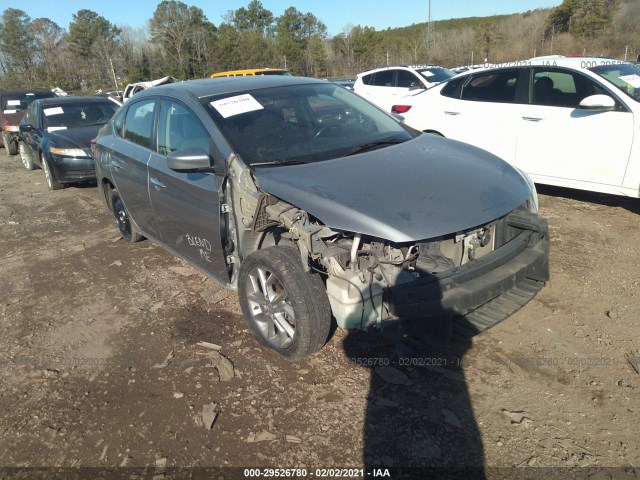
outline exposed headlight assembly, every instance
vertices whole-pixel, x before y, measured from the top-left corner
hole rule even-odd
[[[79,148],[66,148],[50,147],[50,152],[57,155],[75,157],[87,157],[89,156],[83,149]]]

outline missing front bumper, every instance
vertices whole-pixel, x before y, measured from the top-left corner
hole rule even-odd
[[[419,281],[394,287],[386,292],[385,305],[393,319],[425,319],[437,317],[459,317],[455,328],[468,336],[481,332],[507,318],[533,298],[549,278],[549,241],[545,223],[540,232],[527,231],[489,255],[444,275],[428,275]]]

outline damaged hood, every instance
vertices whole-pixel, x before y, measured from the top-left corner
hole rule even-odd
[[[256,168],[255,174],[259,188],[313,215],[330,228],[368,235],[396,242],[416,241],[455,233],[487,223],[505,215],[525,202],[532,193],[526,181],[516,169],[492,154],[467,144],[423,133],[415,139],[396,145],[360,154],[308,164]]]
[[[64,129],[50,131],[49,134],[50,138],[59,146],[64,146],[66,145],[75,147],[76,146],[85,149],[90,148],[92,139],[96,137],[98,132],[104,125],[94,125]]]

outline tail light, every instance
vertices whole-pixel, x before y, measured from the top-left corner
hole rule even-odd
[[[412,107],[411,105],[393,105],[391,111],[392,113],[396,114],[400,114],[408,112]]]

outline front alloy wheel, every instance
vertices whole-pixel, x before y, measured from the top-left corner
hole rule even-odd
[[[252,320],[268,343],[275,349],[284,349],[291,345],[295,336],[295,330],[296,324],[295,315],[288,292],[277,277],[275,273],[262,266],[255,266],[248,273],[247,299],[249,303]]]
[[[51,190],[58,190],[63,188],[64,184],[61,183],[56,179],[44,154],[42,152],[41,157],[41,162],[47,184],[48,188]]]
[[[296,360],[317,351],[326,342],[330,328],[331,312],[324,285],[319,275],[304,272],[297,248],[277,246],[254,252],[243,261],[239,274],[238,287],[242,310],[246,321],[252,333],[262,345],[273,349],[290,360]]]

